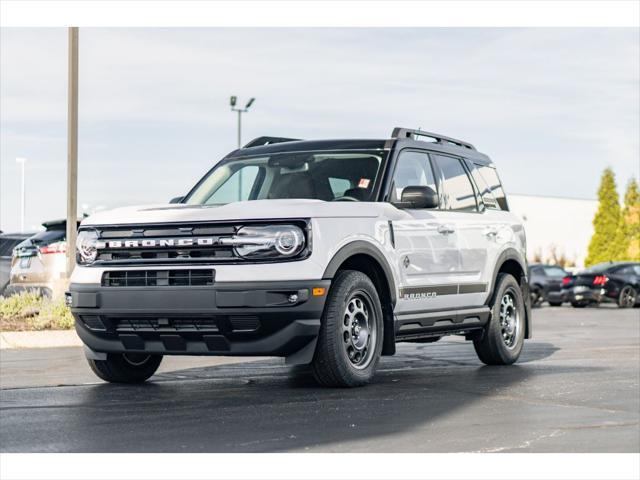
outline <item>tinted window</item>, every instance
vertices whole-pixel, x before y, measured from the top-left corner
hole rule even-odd
[[[505,194],[495,168],[489,166],[476,164],[476,169],[474,169],[474,177],[478,186],[482,191],[482,197],[485,204],[488,208],[504,210],[508,210],[508,207]]]
[[[556,267],[552,266],[550,267],[544,267],[544,271],[547,276],[554,277],[559,277],[561,278],[567,275],[566,271],[559,267]]]
[[[466,211],[477,211],[477,207],[475,193],[471,182],[461,161],[457,158],[434,155],[434,158],[441,171],[443,179],[443,192],[444,208],[449,210]]]
[[[403,151],[399,157],[394,176],[394,189],[392,193],[391,201],[399,201],[405,187],[410,186],[428,186],[437,192],[435,180],[428,155],[424,153],[409,151]]]

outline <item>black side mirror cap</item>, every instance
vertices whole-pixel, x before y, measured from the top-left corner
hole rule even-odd
[[[178,196],[180,197],[175,197],[171,199],[169,203],[171,204],[175,204],[182,203],[184,196]]]
[[[400,208],[423,209],[437,208],[439,205],[439,201],[438,194],[431,188],[427,186],[408,186],[403,189],[400,203],[396,203],[394,204]]]

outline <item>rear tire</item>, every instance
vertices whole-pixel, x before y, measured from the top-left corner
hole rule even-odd
[[[108,382],[117,383],[142,383],[152,376],[158,368],[162,360],[162,355],[130,354],[107,354],[107,360],[96,360],[87,358],[90,367],[98,377]]]
[[[621,290],[618,299],[617,303],[620,308],[633,308],[636,304],[638,297],[637,291],[630,285],[625,285]]]
[[[311,366],[313,375],[319,384],[329,387],[355,387],[367,384],[372,378],[381,355],[384,333],[382,309],[376,289],[369,277],[359,271],[345,270],[338,273],[334,280],[328,296],[324,311],[316,349]]]
[[[549,302],[549,305],[553,307],[560,307],[562,306],[562,302]]]
[[[571,302],[572,307],[577,308],[585,308],[587,305],[587,303],[581,302]]]
[[[517,361],[523,348],[526,323],[524,301],[521,288],[516,279],[510,274],[500,273],[497,278],[494,296],[491,307],[491,319],[480,338],[474,340],[474,347],[479,359],[487,365],[509,365]]]

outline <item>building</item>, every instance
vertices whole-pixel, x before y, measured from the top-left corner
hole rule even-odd
[[[564,256],[578,267],[583,267],[588,248],[589,242],[593,233],[593,226],[592,222],[598,206],[598,200],[511,194],[508,198],[510,210],[522,218],[526,232],[529,261],[534,261],[538,255],[545,261],[552,257],[555,249],[556,256]]]

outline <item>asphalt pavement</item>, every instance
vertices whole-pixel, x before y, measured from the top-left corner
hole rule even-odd
[[[479,362],[471,344],[453,336],[432,344],[399,344],[396,356],[384,357],[372,385],[356,389],[324,389],[316,386],[306,369],[286,367],[280,359],[169,358],[151,382],[137,386],[105,384],[92,377],[79,348],[4,350],[0,353],[0,452],[290,452],[295,451],[338,452],[640,452],[640,309],[624,310],[608,307],[583,309],[545,307],[534,310],[534,339],[527,341],[519,364],[505,367],[485,367]]]

